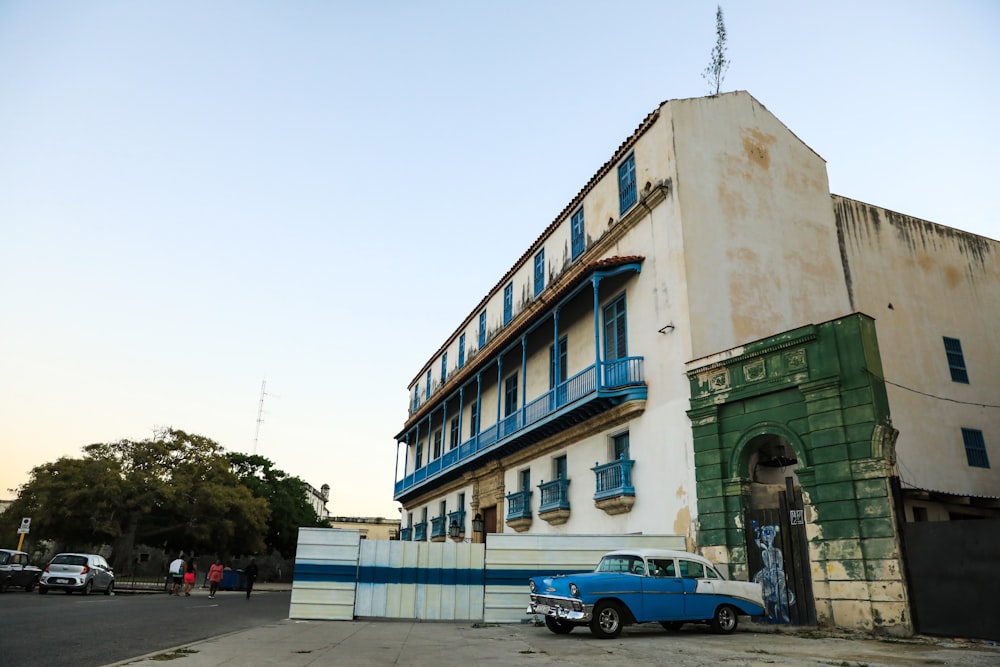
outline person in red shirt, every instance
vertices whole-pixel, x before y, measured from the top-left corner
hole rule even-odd
[[[213,599],[221,582],[223,577],[224,569],[221,559],[217,558],[210,568],[208,574],[208,578],[210,585],[210,592],[209,599]]]

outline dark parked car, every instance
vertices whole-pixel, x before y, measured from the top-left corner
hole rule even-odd
[[[710,560],[689,552],[653,549],[636,549],[609,552],[592,572],[529,579],[530,603],[526,613],[542,615],[549,630],[557,634],[570,633],[576,626],[587,626],[596,637],[606,639],[618,636],[626,624],[656,622],[669,630],[677,630],[685,623],[707,623],[717,633],[729,633],[736,629],[739,614],[754,616],[764,614],[761,584],[727,580]]]
[[[4,549],[0,549],[0,593],[6,592],[9,587],[20,587],[29,592],[36,586],[42,573],[40,568],[30,565],[28,554],[22,551]]]
[[[55,556],[46,567],[39,582],[39,594],[45,594],[50,590],[64,590],[67,594],[77,591],[87,596],[95,589],[107,595],[113,595],[115,581],[112,569],[103,557],[96,554],[63,553]]]

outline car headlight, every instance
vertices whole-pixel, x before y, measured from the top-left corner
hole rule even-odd
[[[570,592],[573,597],[578,598],[580,597],[580,593],[578,588],[574,583],[570,583],[569,588]]]
[[[535,593],[536,591],[536,586],[534,581],[533,580],[529,580],[529,589],[531,593]]]

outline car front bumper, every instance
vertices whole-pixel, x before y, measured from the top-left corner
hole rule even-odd
[[[555,619],[568,621],[576,623],[585,623],[591,621],[593,606],[583,604],[579,599],[532,595],[526,613],[531,614],[544,615]]]

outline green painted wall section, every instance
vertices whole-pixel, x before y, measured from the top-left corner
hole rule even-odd
[[[781,435],[796,451],[796,472],[807,501],[807,523],[818,617],[838,615],[838,590],[857,597],[857,586],[884,589],[887,582],[900,586],[899,550],[889,478],[893,473],[895,432],[891,424],[874,321],[861,313],[828,322],[811,325],[748,344],[722,360],[689,371],[691,420],[695,458],[701,547],[725,547],[731,558],[730,569],[738,576],[746,576],[746,550],[742,515],[749,502],[751,441],[758,435]],[[840,624],[863,626],[907,624],[905,599],[892,599],[882,608],[874,604],[858,621]]]

